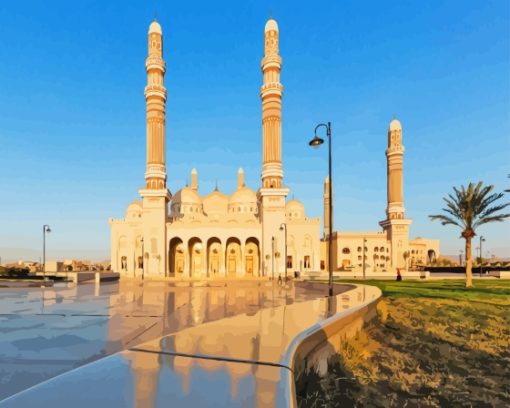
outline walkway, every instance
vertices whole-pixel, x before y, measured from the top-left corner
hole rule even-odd
[[[363,324],[363,315],[359,314],[380,297],[381,292],[375,287],[359,286],[330,299],[322,297],[296,302],[282,290],[283,301],[259,310],[190,327],[131,348],[53,379],[0,403],[0,407],[19,407],[28,406],[36,402],[55,407],[71,405],[75,408],[86,407],[141,406],[145,407],[182,406],[226,406],[286,407],[295,405],[294,370],[308,365],[306,360],[314,358],[335,345],[327,343],[329,338],[343,329],[356,330]],[[326,286],[319,284],[297,284],[296,292],[302,291],[315,296],[323,295]],[[341,287],[341,292],[351,288]]]

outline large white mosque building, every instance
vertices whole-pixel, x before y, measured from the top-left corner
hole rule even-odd
[[[281,109],[283,89],[280,78],[282,60],[279,54],[279,32],[277,22],[271,18],[266,22],[264,36],[264,55],[261,62],[263,77],[261,90],[262,114],[262,163],[261,184],[256,191],[245,185],[243,169],[238,170],[237,190],[229,196],[216,189],[203,195],[199,190],[199,176],[197,170],[191,169],[191,184],[171,194],[167,187],[166,152],[166,105],[167,93],[164,85],[165,63],[163,56],[163,36],[160,24],[155,21],[150,24],[148,36],[148,56],[146,60],[147,84],[145,88],[146,108],[146,158],[145,185],[139,192],[141,198],[128,205],[124,219],[110,219],[111,231],[111,269],[129,277],[147,276],[180,278],[251,277],[276,277],[297,271],[301,273],[327,271],[327,243],[330,237],[320,234],[321,218],[307,218],[303,204],[295,199],[287,201],[290,189],[283,184]],[[372,274],[394,273],[397,268],[406,270],[409,264],[426,264],[439,255],[439,241],[420,238],[409,240],[409,226],[412,221],[404,216],[402,125],[395,118],[388,128],[387,169],[387,202],[386,217],[380,224],[382,231],[358,232],[334,232],[331,238],[333,246],[333,270],[350,272],[363,269]],[[324,231],[328,231],[330,220],[328,216],[328,185],[326,180],[324,202]]]
[[[320,218],[306,218],[303,204],[295,199],[286,200],[290,190],[283,182],[281,117],[281,108],[283,88],[280,82],[281,60],[279,53],[279,33],[276,21],[270,18],[265,25],[264,56],[261,63],[263,82],[261,89],[262,115],[262,170],[260,186],[256,191],[245,185],[243,169],[238,170],[237,190],[230,196],[216,190],[204,195],[199,192],[198,173],[194,168],[191,172],[191,184],[171,194],[166,185],[166,123],[165,112],[167,93],[164,85],[165,65],[163,58],[163,38],[161,26],[155,21],[149,26],[146,66],[148,81],[145,90],[147,113],[147,143],[145,185],[139,192],[141,199],[133,202],[127,207],[125,219],[110,219],[111,231],[111,254],[112,270],[131,277],[145,276],[186,278],[243,277],[283,277],[286,271],[320,270]]]

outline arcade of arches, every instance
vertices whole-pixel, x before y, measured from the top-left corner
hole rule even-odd
[[[196,236],[186,240],[174,236],[169,242],[168,255],[168,265],[169,277],[188,277],[192,278],[201,277],[261,277],[259,239],[251,237],[243,241],[235,237],[231,237],[224,241],[216,237],[202,240]]]

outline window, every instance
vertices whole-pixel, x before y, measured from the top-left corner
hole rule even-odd
[[[144,257],[140,256],[137,258],[138,262],[138,268],[142,269],[143,267],[143,258]]]
[[[325,262],[326,261],[322,260],[320,262],[320,269],[323,270],[325,269]]]
[[[304,268],[308,269],[309,267],[310,269],[310,256],[306,255],[308,256],[304,256]]]
[[[375,247],[374,250],[374,252],[378,252],[379,251],[378,247]]]
[[[342,253],[345,254],[350,254],[350,249],[346,247],[344,249],[343,247]]]
[[[293,267],[292,264],[293,266],[292,260],[292,256],[287,256],[287,268],[291,268]]]
[[[362,260],[362,256],[358,256],[358,261],[361,261]]]
[[[362,250],[361,246],[360,248],[359,246],[357,249],[357,252],[361,252]]]

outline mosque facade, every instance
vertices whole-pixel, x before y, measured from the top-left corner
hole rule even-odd
[[[281,109],[283,90],[280,77],[282,59],[279,54],[279,32],[277,22],[271,18],[266,23],[264,33],[264,54],[261,63],[263,77],[261,90],[262,118],[262,162],[261,183],[256,191],[245,185],[243,168],[238,170],[236,191],[229,196],[217,189],[203,196],[199,191],[199,176],[196,169],[191,169],[191,183],[172,195],[167,187],[166,152],[166,104],[167,94],[164,82],[166,67],[163,57],[163,36],[161,26],[155,21],[150,24],[148,36],[148,56],[146,60],[147,84],[145,88],[146,108],[146,157],[145,186],[139,190],[140,200],[134,200],[127,208],[124,219],[109,219],[111,230],[111,256],[112,270],[130,277],[149,276],[183,278],[237,278],[278,277],[287,274],[328,271],[327,249],[329,225],[332,221],[327,210],[330,198],[327,178],[324,187],[324,235],[320,235],[320,218],[306,218],[304,205],[296,199],[287,200],[290,190],[283,182]],[[403,186],[403,161],[402,124],[394,118],[388,128],[387,167],[387,206],[385,219],[379,223],[382,230],[363,232],[335,231],[332,236],[334,271],[363,271],[369,274],[394,273],[398,268],[405,272],[412,266],[429,264],[439,256],[439,240],[421,238],[409,239],[409,230],[412,220],[405,217]]]
[[[147,84],[145,88],[146,108],[146,158],[145,185],[139,192],[141,200],[136,200],[127,207],[125,218],[108,220],[111,227],[111,254],[112,270],[129,277],[218,278],[282,277],[287,273],[314,271],[320,270],[320,218],[306,218],[304,204],[295,199],[287,200],[290,190],[283,182],[281,114],[283,89],[280,78],[282,60],[279,54],[279,30],[275,19],[269,19],[265,25],[264,38],[264,54],[261,64],[263,78],[261,90],[262,116],[262,163],[261,184],[256,191],[245,185],[243,169],[238,170],[236,191],[231,196],[215,190],[205,195],[200,195],[197,169],[191,170],[191,184],[180,189],[172,196],[166,184],[166,104],[167,94],[164,82],[166,66],[163,57],[163,36],[160,24],[155,21],[150,24],[148,36],[148,56],[146,60]]]

